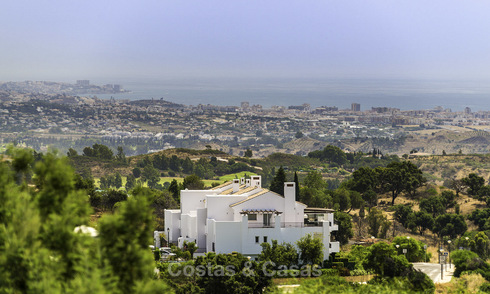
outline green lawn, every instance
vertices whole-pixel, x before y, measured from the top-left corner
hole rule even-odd
[[[230,181],[236,178],[246,177],[250,177],[252,175],[256,175],[255,173],[247,172],[242,172],[238,173],[230,174],[222,176],[217,180],[203,180],[204,183],[206,187],[211,187],[213,183],[217,183],[221,184],[227,181]],[[161,177],[159,183],[163,185],[166,182],[170,182],[175,179],[178,183],[182,183],[184,178],[176,177]],[[95,185],[98,187],[100,184],[100,178],[94,178]],[[123,187],[125,186],[126,182],[126,177],[122,176],[122,183]],[[145,182],[144,186],[147,186]]]
[[[236,178],[246,177],[248,178],[252,175],[257,175],[254,173],[250,172],[246,171],[248,172],[242,172],[231,174],[225,175],[220,177],[219,180],[223,182],[226,181],[230,181]]]

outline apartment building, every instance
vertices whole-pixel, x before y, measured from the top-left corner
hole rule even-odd
[[[284,183],[284,196],[261,187],[261,176],[251,176],[250,180],[243,178],[234,180],[208,190],[181,190],[181,210],[165,210],[165,232],[169,242],[183,247],[184,242],[195,242],[199,248],[198,253],[212,252],[223,253],[238,252],[251,257],[257,256],[262,250],[261,243],[277,239],[279,243],[286,242],[293,244],[308,233],[321,238],[324,245],[323,249],[325,258],[329,257],[330,253],[339,252],[340,242],[331,241],[331,232],[338,230],[338,225],[334,224],[333,210],[322,208],[309,208],[304,204],[295,200],[295,182]]]

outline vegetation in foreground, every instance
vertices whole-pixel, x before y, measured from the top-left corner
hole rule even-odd
[[[75,188],[75,175],[66,161],[55,153],[51,153],[35,158],[30,150],[18,149],[8,149],[8,158],[2,158],[0,165],[0,252],[0,293],[160,293],[172,291],[164,282],[154,280],[154,266],[151,253],[148,249],[153,222],[149,201],[144,193],[136,193],[120,205],[112,215],[107,215],[100,219],[97,226],[98,236],[95,238],[85,233],[84,228],[89,222],[91,211],[86,192]]]

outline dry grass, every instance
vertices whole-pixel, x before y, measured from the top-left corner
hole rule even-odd
[[[487,281],[479,274],[472,274],[466,275],[466,274],[458,278],[454,278],[448,283],[440,284],[436,284],[436,288],[435,293],[477,293],[481,285]]]
[[[376,276],[374,275],[363,275],[359,276],[348,276],[342,277],[348,282],[357,283],[361,283],[366,282],[370,280]]]

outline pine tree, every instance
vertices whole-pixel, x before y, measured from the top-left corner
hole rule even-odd
[[[277,193],[281,195],[284,195],[284,184],[286,181],[286,175],[284,170],[282,166],[278,169],[278,170],[272,181],[269,189],[272,191]]]
[[[299,181],[298,176],[296,170],[294,174],[295,190],[295,195],[296,201],[299,201],[300,192]]]

